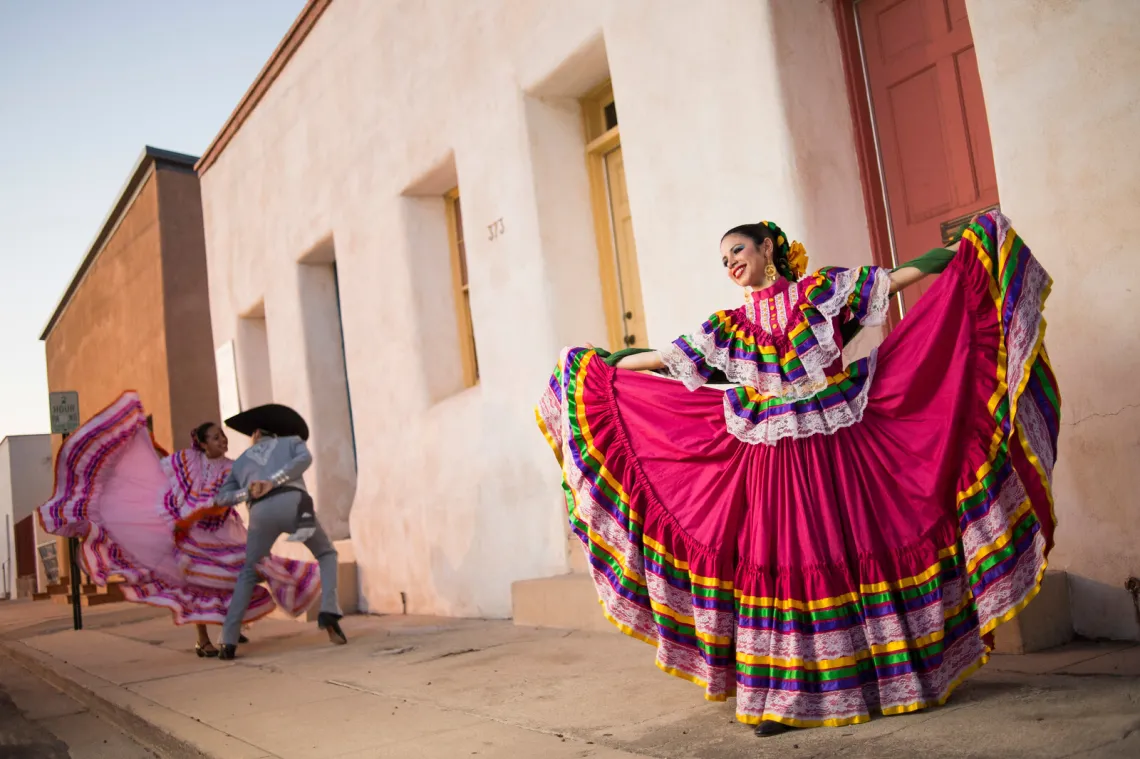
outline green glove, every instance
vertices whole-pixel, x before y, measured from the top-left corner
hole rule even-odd
[[[624,357],[643,353],[652,352],[652,349],[640,348],[627,348],[611,354],[601,350],[597,350],[598,355],[611,367],[616,366]]]
[[[955,255],[956,251],[945,248],[934,248],[921,256],[901,264],[891,271],[897,271],[903,268],[916,268],[928,275],[940,273],[945,270]]]
[[[602,348],[594,347],[594,352],[608,365],[612,367],[617,365],[624,357],[653,351],[652,349],[642,348],[629,348],[620,350],[614,353],[612,353]]]

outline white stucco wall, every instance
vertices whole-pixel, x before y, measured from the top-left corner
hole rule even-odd
[[[1140,639],[1132,601],[1123,586],[1129,576],[1140,576],[1140,523],[1134,474],[1140,459],[1140,411],[1135,388],[1140,369],[1140,258],[1134,250],[1140,237],[1140,158],[1136,151],[1140,125],[1140,5],[1130,0],[1082,0],[1078,2],[1047,2],[1043,0],[972,0],[968,3],[991,130],[1002,208],[1056,281],[1047,308],[1047,348],[1063,394],[1062,424],[1055,484],[1055,507],[1059,524],[1052,566],[1068,570],[1076,632],[1092,637]]]
[[[821,2],[741,0],[696,3],[677,0],[435,0],[431,2],[334,1],[246,123],[202,181],[215,345],[237,339],[239,373],[244,365],[241,314],[264,313],[270,375],[253,383],[311,417],[317,460],[311,483],[323,521],[341,535],[350,524],[367,610],[398,611],[405,591],[410,613],[508,616],[511,581],[566,572],[564,513],[556,465],[534,425],[532,408],[562,345],[605,342],[578,98],[609,76],[613,78],[651,343],[663,344],[741,297],[719,267],[718,236],[731,226],[768,217],[806,244],[815,265],[864,263],[871,258],[832,9]],[[349,439],[323,428],[314,388],[333,386],[306,357],[300,261],[331,245],[338,272],[359,471],[350,471]],[[481,384],[457,392],[458,346],[440,195],[457,182],[461,190]],[[485,226],[501,217],[506,232],[491,242]]]
[[[14,577],[16,572],[15,543],[15,522],[13,495],[13,475],[10,451],[10,441],[6,438],[0,442],[0,597],[16,596],[16,583]]]
[[[0,586],[0,593],[9,592],[14,598],[17,593],[17,571],[15,550],[15,529],[18,522],[33,514],[34,510],[51,497],[52,483],[52,452],[50,435],[21,435],[7,437],[0,441],[0,564],[5,568],[7,585]],[[5,534],[5,519],[9,520]],[[35,558],[38,567],[38,553]]]

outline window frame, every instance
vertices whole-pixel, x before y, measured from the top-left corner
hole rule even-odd
[[[453,292],[464,384],[465,388],[473,387],[479,383],[479,370],[470,303],[470,271],[466,253],[466,240],[462,227],[462,211],[459,188],[457,187],[444,194],[452,275]],[[463,282],[463,271],[468,272],[468,283]]]
[[[611,128],[606,127],[606,108],[615,102],[612,80],[607,80],[580,100],[586,144],[586,159],[603,305],[610,350],[619,350],[626,347],[624,340],[625,331],[622,316],[622,304],[605,164],[605,155],[620,146],[620,122]]]

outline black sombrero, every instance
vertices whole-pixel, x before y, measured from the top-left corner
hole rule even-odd
[[[252,436],[258,429],[280,437],[296,436],[307,442],[309,435],[308,425],[298,412],[289,407],[279,404],[266,404],[242,412],[231,417],[225,421],[226,426],[246,436]]]

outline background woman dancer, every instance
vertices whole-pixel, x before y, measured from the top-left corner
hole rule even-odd
[[[213,423],[201,425],[193,434],[197,444],[161,459],[156,451],[142,405],[136,393],[127,392],[71,435],[62,446],[55,466],[55,491],[52,499],[38,509],[38,518],[47,533],[82,538],[81,556],[91,580],[101,586],[118,577],[125,600],[171,609],[176,624],[198,624],[197,654],[201,657],[218,655],[202,625],[223,623],[245,555],[245,529],[235,511],[215,506],[214,497],[233,465],[225,456],[228,444],[220,428]],[[267,586],[257,586],[242,622],[249,623],[269,613],[277,606],[294,616],[304,612],[320,592],[319,574],[315,563],[267,556],[256,567]]]

